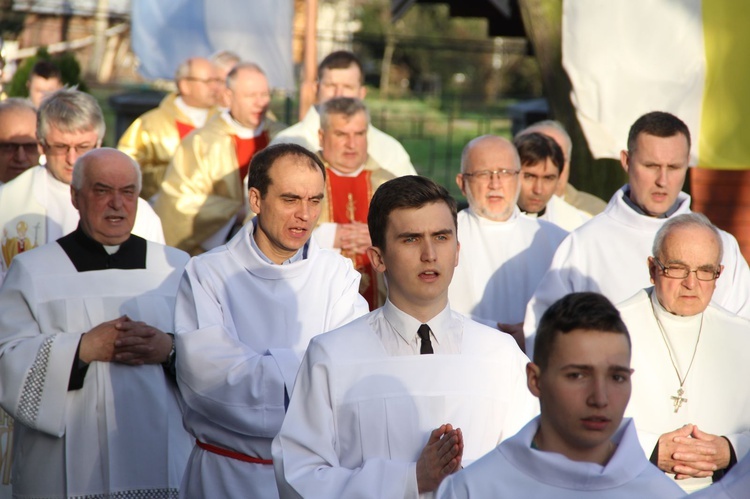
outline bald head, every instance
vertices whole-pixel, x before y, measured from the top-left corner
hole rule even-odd
[[[178,68],[175,75],[175,79],[180,96],[187,105],[198,108],[206,109],[215,105],[219,96],[223,83],[219,77],[217,68],[209,59],[195,57],[184,61]]]
[[[109,148],[100,148],[91,151],[78,158],[74,165],[71,198],[74,207],[79,211],[81,228],[85,234],[103,245],[119,245],[129,239],[135,222],[141,182],[140,168],[129,156],[115,149]]]
[[[477,215],[496,221],[505,221],[512,215],[518,198],[520,185],[518,175],[520,168],[520,160],[516,150],[512,143],[504,138],[490,135],[486,135],[474,139],[467,144],[462,153],[461,160],[461,172],[456,176],[456,181],[462,192],[466,197],[470,207]]]
[[[141,188],[141,172],[140,167],[136,161],[126,154],[116,149],[107,147],[94,149],[79,157],[74,165],[71,185],[73,189],[77,190],[82,188],[87,178],[87,171],[92,164],[96,168],[102,167],[106,168],[108,164],[117,164],[119,168],[123,168],[128,165],[133,170],[133,174],[136,179],[136,186],[139,193]]]
[[[263,122],[270,102],[270,91],[268,81],[262,69],[256,64],[249,62],[240,62],[228,73],[227,82],[229,101],[229,111],[234,120],[245,127],[255,129]]]

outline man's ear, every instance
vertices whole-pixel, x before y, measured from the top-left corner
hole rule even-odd
[[[647,260],[648,262],[648,267],[649,271],[650,281],[653,284],[655,284],[656,274],[657,276],[658,270],[657,265],[654,258],[650,256],[649,256]]]
[[[466,196],[465,183],[465,179],[462,173],[458,173],[456,176],[455,180],[457,185],[461,191],[464,196]]]
[[[256,214],[256,215],[260,213],[260,205],[261,195],[258,189],[254,187],[251,187],[248,192],[248,199],[251,211]]]
[[[386,272],[386,267],[383,256],[383,251],[379,248],[374,246],[370,246],[366,251],[372,266],[377,272],[382,273]]]
[[[620,157],[621,165],[625,172],[629,174],[629,163],[628,165],[629,157],[628,152],[625,150],[621,150]]]
[[[71,197],[71,201],[75,209],[77,210],[79,209],[77,196],[79,196],[77,192],[71,184],[70,189]]]
[[[528,362],[526,366],[527,382],[527,386],[529,390],[535,397],[540,398],[540,381],[541,369],[537,365],[532,362]]]

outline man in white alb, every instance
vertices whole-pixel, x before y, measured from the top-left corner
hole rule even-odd
[[[318,66],[318,78],[316,96],[318,105],[336,97],[350,97],[364,100],[367,90],[364,84],[364,73],[360,61],[353,53],[346,51],[336,51],[325,57]],[[396,176],[416,174],[408,153],[398,141],[370,124],[367,131],[368,154],[381,166]],[[322,148],[319,140],[320,118],[317,107],[313,106],[307,112],[303,120],[277,134],[270,143],[293,143],[298,144],[313,152],[317,152]]]
[[[718,230],[702,214],[690,213],[670,218],[657,233],[647,267],[654,287],[639,291],[635,296],[618,306],[631,333],[633,345],[633,366],[638,375],[627,413],[635,419],[640,440],[646,455],[662,470],[675,475],[679,484],[688,492],[706,486],[717,479],[750,451],[750,392],[732,381],[750,379],[750,364],[746,355],[750,348],[750,321],[730,313],[710,302],[714,291],[727,269],[722,264],[722,239]]]
[[[629,178],[628,183],[614,194],[605,211],[569,235],[560,245],[547,272],[529,303],[524,327],[528,343],[544,310],[553,302],[568,293],[576,291],[594,291],[602,293],[614,303],[619,303],[649,285],[649,274],[643,263],[649,255],[655,234],[667,219],[673,216],[690,212],[690,196],[681,191],[687,171],[690,146],[690,134],[687,127],[679,118],[664,112],[650,112],[640,117],[631,127],[628,138],[628,150],[621,153],[621,162]],[[724,248],[724,272],[713,296],[714,302],[728,310],[744,317],[750,317],[750,272],[735,237],[720,230]]]
[[[284,423],[273,445],[274,465],[281,498],[349,497],[396,498],[432,497],[443,478],[482,455],[516,431],[538,412],[538,405],[526,389],[523,369],[528,360],[512,339],[450,310],[446,293],[458,258],[459,244],[456,237],[456,203],[446,189],[423,177],[405,176],[388,181],[379,188],[371,201],[368,223],[373,244],[367,252],[376,269],[384,273],[389,286],[386,305],[336,330],[313,338],[301,366]]]
[[[320,213],[320,205],[324,195],[325,169],[316,156],[302,147],[288,143],[267,148],[253,156],[248,177],[250,206],[257,216],[226,244],[189,261],[176,302],[176,335],[177,381],[186,404],[183,423],[196,439],[181,491],[182,498],[241,497],[274,498],[277,494],[271,458],[271,442],[281,426],[288,400],[303,353],[312,337],[342,325],[367,312],[367,304],[358,292],[360,278],[349,260],[332,251],[320,248],[310,236]]]
[[[513,141],[519,155],[521,164],[521,188],[518,203],[519,207],[523,213],[531,217],[536,217],[553,223],[568,231],[574,230],[590,219],[592,216],[574,207],[555,194],[556,189],[565,166],[564,156],[561,148],[551,137],[537,132],[519,134]]]
[[[15,419],[12,483],[14,497],[33,498],[92,497],[176,497],[192,443],[183,426],[173,370],[173,314],[174,301],[187,254],[131,234],[139,202],[140,168],[130,157],[114,149],[103,148],[91,151],[76,160],[71,185],[72,202],[80,214],[80,225],[70,234],[14,259],[0,293],[0,403]]]
[[[449,299],[452,309],[486,325],[511,333],[521,345],[524,340],[522,326],[527,303],[550,264],[555,251],[568,232],[551,223],[523,216],[516,205],[520,190],[519,174],[520,162],[516,150],[508,140],[500,137],[487,135],[474,139],[465,146],[461,158],[461,171],[455,179],[469,203],[469,208],[458,213],[458,237],[462,244],[462,255],[449,288]]]
[[[585,292],[567,295],[551,306],[544,314],[537,333],[534,361],[527,365],[528,388],[540,401],[541,415],[530,422],[520,431],[471,466],[445,480],[437,495],[442,499],[495,498],[519,497],[567,499],[590,498],[629,499],[638,497],[661,498],[684,497],[684,492],[648,461],[642,453],[633,421],[622,417],[631,394],[631,347],[627,329],[615,307],[603,295]]]
[[[45,98],[38,112],[37,123],[37,138],[46,157],[46,165],[29,168],[10,183],[0,186],[0,224],[3,257],[0,261],[0,274],[4,273],[16,255],[55,240],[75,230],[79,220],[79,213],[71,203],[70,187],[74,162],[82,154],[100,146],[105,132],[105,122],[99,105],[91,95],[72,89],[62,89]],[[161,223],[158,217],[145,201],[139,201],[133,234],[163,244],[164,238]]]

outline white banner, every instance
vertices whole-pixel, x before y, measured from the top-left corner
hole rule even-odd
[[[230,50],[236,53],[244,60],[257,63],[264,69],[273,88],[291,90],[295,88],[293,76],[292,47],[294,0],[132,0],[132,47],[140,62],[139,72],[148,79],[164,78],[171,79],[179,63],[188,58],[197,56],[206,57],[219,50]]]

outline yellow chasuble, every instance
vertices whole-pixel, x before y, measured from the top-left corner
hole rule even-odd
[[[193,128],[192,122],[177,106],[175,102],[178,95],[173,93],[166,96],[157,108],[151,110],[138,117],[123,134],[118,143],[118,149],[132,157],[140,164],[143,178],[141,196],[148,200],[157,192],[164,176],[165,171],[184,135]],[[214,107],[209,110],[208,120],[217,113],[218,109]]]
[[[337,223],[344,224],[352,222],[361,222],[366,224],[370,201],[376,189],[385,182],[396,176],[381,168],[369,155],[364,168],[358,175],[353,177],[340,175],[323,160],[326,167],[326,193],[323,203],[319,223]],[[360,293],[367,300],[370,310],[374,310],[383,304],[385,300],[385,288],[383,279],[373,268],[366,254],[358,254],[342,250],[342,255],[350,259],[357,271],[361,274]]]
[[[234,130],[223,118],[220,113],[209,119],[205,126],[189,134],[176,150],[172,161],[169,165],[153,208],[161,218],[164,229],[166,244],[183,250],[193,255],[205,252],[200,245],[220,230],[234,217],[249,211],[243,183],[240,177]]]

